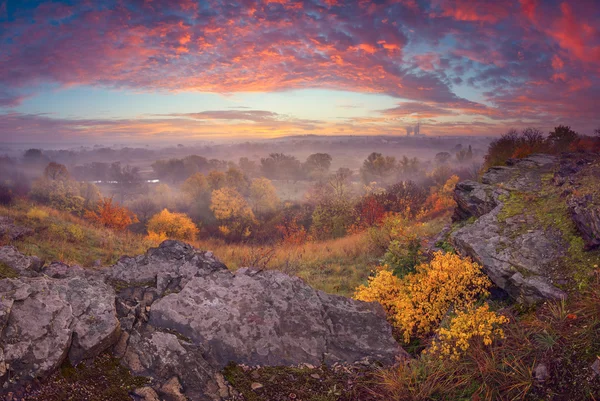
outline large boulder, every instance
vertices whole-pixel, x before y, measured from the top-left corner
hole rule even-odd
[[[544,155],[533,155],[527,158],[509,161],[506,166],[493,167],[484,174],[480,183],[469,181],[458,184],[455,191],[457,206],[455,220],[464,220],[470,217],[477,218],[473,223],[470,219],[451,234],[450,240],[459,252],[469,256],[482,265],[485,272],[496,285],[520,302],[533,303],[549,299],[560,299],[567,296],[567,289],[574,275],[568,259],[576,249],[577,244],[572,237],[574,230],[571,226],[577,226],[590,247],[594,247],[598,237],[598,209],[590,194],[583,198],[574,197],[573,193],[595,187],[586,180],[594,174],[591,169],[600,165],[598,158],[582,163],[579,158],[566,155],[559,157]]]
[[[47,375],[59,366],[67,356],[76,364],[84,359],[96,356],[117,340],[120,328],[115,311],[113,289],[97,278],[76,276],[65,279],[55,279],[45,276],[27,278],[0,280],[0,346],[2,353],[0,360],[2,379],[8,385]]]
[[[154,389],[159,393],[164,392],[164,386],[176,376],[184,394],[194,400],[215,400],[227,394],[218,372],[229,362],[265,365],[286,365],[348,362],[369,359],[389,364],[407,356],[393,339],[391,330],[381,306],[323,293],[312,288],[300,279],[278,272],[244,268],[232,273],[210,253],[198,251],[179,241],[165,241],[160,246],[137,258],[124,258],[106,273],[108,280],[123,287],[117,298],[117,310],[122,326],[127,332],[115,347],[115,351],[133,372],[153,377],[157,384]]]

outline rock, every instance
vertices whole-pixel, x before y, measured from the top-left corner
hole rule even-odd
[[[83,268],[77,265],[70,266],[61,262],[54,262],[49,265],[43,268],[41,272],[53,278],[64,278],[69,276],[80,275],[84,273]]]
[[[10,374],[7,376],[11,383],[18,383],[48,374],[58,367],[68,355],[74,365],[83,359],[94,357],[113,343],[118,338],[119,326],[114,307],[114,291],[100,280],[90,278],[76,277],[60,280],[47,277],[8,279],[0,280],[0,322],[2,329],[0,336],[0,347],[4,352],[3,361],[9,365]]]
[[[264,387],[263,384],[257,382],[253,382],[252,384],[251,382],[251,388],[252,390],[256,390],[260,389]]]
[[[549,374],[548,369],[546,365],[542,363],[539,363],[534,369],[534,378],[539,382],[544,382],[549,378]]]
[[[43,263],[40,259],[34,256],[30,257],[22,254],[13,246],[4,246],[0,248],[0,263],[3,263],[10,267],[17,275],[30,277],[37,276],[39,271],[42,267]]]
[[[453,221],[463,220],[472,217],[479,217],[488,213],[496,207],[498,202],[495,198],[499,195],[494,192],[492,186],[472,181],[465,181],[457,184],[454,193],[454,199],[457,204],[453,218]]]
[[[584,196],[571,196],[567,202],[571,216],[583,238],[586,242],[586,249],[590,250],[600,246],[600,206],[595,202],[590,193]]]
[[[187,401],[187,399],[182,393],[182,388],[178,378],[175,376],[170,379],[161,387],[160,391],[164,397],[165,401]]]
[[[150,387],[143,387],[138,389],[134,390],[134,395],[140,398],[142,399],[139,401],[161,401],[159,398],[157,393]]]
[[[320,364],[323,360],[327,363],[338,361],[354,361],[368,355],[388,364],[405,355],[393,339],[382,308],[379,304],[361,302],[316,291],[299,279],[276,271],[263,271],[245,268],[237,271],[235,275],[228,271],[217,271],[208,275],[191,279],[180,292],[167,295],[154,303],[150,312],[150,323],[155,327],[177,331],[198,344],[204,344],[221,368],[231,361],[253,365],[283,365],[305,363]]]
[[[451,234],[450,239],[453,245],[461,254],[469,256],[481,265],[494,284],[505,291],[513,298],[525,303],[534,303],[549,299],[560,299],[566,297],[566,293],[553,284],[563,279],[558,273],[558,263],[565,254],[568,246],[559,229],[551,227],[540,227],[531,215],[519,214],[503,219],[499,217],[505,206],[505,200],[513,193],[531,193],[533,197],[544,187],[543,178],[558,168],[558,160],[555,156],[534,155],[528,158],[512,161],[509,167],[493,167],[484,174],[481,184],[468,181],[465,185],[458,184],[455,193],[458,205],[456,217],[472,216],[479,217],[473,224],[468,224]]]
[[[0,216],[0,237],[5,237],[12,241],[18,240],[25,236],[29,235],[34,231],[28,228],[16,225],[13,220],[9,217],[5,216]]]
[[[168,291],[179,291],[191,279],[196,276],[201,276],[216,271],[226,271],[227,267],[213,257],[212,252],[203,252],[195,250],[192,246],[179,241],[166,240],[157,248],[152,248],[144,255],[136,257],[122,257],[116,265],[111,268],[107,275],[109,279],[125,283],[131,286],[135,284],[151,284],[161,293]]]
[[[592,374],[595,377],[600,377],[600,357],[599,355],[591,366]]]
[[[235,396],[220,371],[229,361],[254,365],[288,365],[352,362],[369,359],[389,364],[408,356],[395,342],[381,306],[323,293],[315,290],[299,279],[279,272],[244,268],[233,274],[209,252],[201,252],[179,241],[166,241],[142,256],[121,258],[116,265],[103,271],[91,271],[55,262],[38,272],[31,268],[32,260],[10,247],[0,248],[0,254],[20,271],[33,276],[0,280],[0,383],[7,388],[49,374],[68,358],[75,364],[110,349],[133,374],[151,378],[152,387],[137,389],[132,395],[136,400],[199,401],[216,401]]]
[[[200,346],[187,341],[175,334],[157,330],[151,326],[145,325],[140,329],[136,329],[130,334],[127,349],[122,362],[136,375],[151,377],[160,383],[166,383],[176,374],[184,383],[187,396],[193,400],[211,401],[220,399],[219,393],[219,386],[215,378],[218,371],[213,363],[207,361],[204,354],[205,350]],[[165,392],[163,387],[160,392]]]

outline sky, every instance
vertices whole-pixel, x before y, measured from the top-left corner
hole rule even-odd
[[[403,135],[418,122],[426,135],[498,135],[510,128],[536,127],[546,132],[561,123],[587,135],[600,126],[600,3],[596,0],[558,1],[528,0],[241,0],[70,0],[60,1],[0,0],[0,142],[172,141],[279,137],[287,135]]]

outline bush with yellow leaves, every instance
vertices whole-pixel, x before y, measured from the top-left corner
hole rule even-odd
[[[402,333],[404,341],[408,343],[414,337],[424,338],[436,330],[442,320],[448,313],[451,308],[455,310],[466,310],[472,307],[479,298],[488,295],[488,289],[491,285],[490,280],[481,271],[481,266],[467,258],[462,258],[456,254],[436,252],[431,262],[421,264],[416,267],[416,272],[405,276],[401,279],[396,278],[386,266],[380,268],[376,275],[369,279],[368,285],[358,287],[355,293],[355,298],[359,300],[380,302],[390,315],[390,320]]]
[[[186,214],[171,212],[164,208],[162,211],[152,217],[149,221],[147,226],[148,234],[149,234],[148,239],[155,242],[168,238],[189,241],[193,241],[200,230]]]
[[[427,353],[443,358],[448,356],[452,359],[457,360],[467,351],[473,339],[481,339],[485,345],[491,345],[494,339],[504,338],[504,332],[501,326],[509,321],[507,317],[490,310],[487,303],[477,308],[472,308],[458,311],[455,317],[451,320],[448,328],[440,328]]]

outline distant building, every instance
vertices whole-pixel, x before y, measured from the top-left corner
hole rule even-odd
[[[406,136],[416,136],[425,136],[425,134],[422,134],[420,130],[420,121],[418,121],[416,125],[412,126],[409,126],[405,128],[406,132]]]

